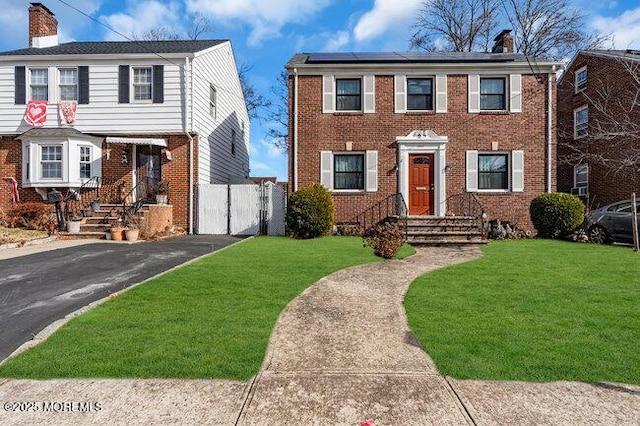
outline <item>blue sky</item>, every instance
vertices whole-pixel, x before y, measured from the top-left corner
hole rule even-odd
[[[247,64],[251,66],[248,76],[255,88],[263,95],[270,96],[270,91],[285,63],[294,53],[321,51],[362,51],[409,50],[408,40],[415,16],[424,0],[143,0],[63,0],[90,15],[105,25],[100,25],[75,11],[60,0],[41,0],[56,16],[59,22],[59,34],[62,42],[77,41],[120,40],[123,39],[109,30],[107,25],[126,35],[143,32],[154,27],[165,26],[180,34],[186,34],[186,17],[201,11],[211,22],[214,30],[200,38],[224,38],[232,41],[238,65]],[[586,4],[581,0],[574,1],[588,17],[587,24],[593,32],[613,34],[616,48],[640,48],[640,3],[636,0],[605,0]],[[251,174],[255,176],[275,176],[286,181],[286,155],[273,148],[265,133],[270,123],[254,121],[251,127]],[[28,0],[0,0],[0,27],[3,31],[0,40],[0,51],[22,48],[28,45]]]

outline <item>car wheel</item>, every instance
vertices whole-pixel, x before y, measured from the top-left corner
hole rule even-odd
[[[599,244],[604,244],[609,242],[609,236],[607,232],[603,227],[599,226],[592,226],[588,232],[589,240],[594,243]]]

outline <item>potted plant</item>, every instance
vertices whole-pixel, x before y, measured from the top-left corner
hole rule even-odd
[[[110,229],[111,240],[116,241],[121,241],[123,240],[124,232],[125,228],[119,223],[113,225]]]
[[[159,205],[166,205],[168,202],[169,184],[166,180],[163,180],[159,181],[157,190],[156,195],[156,203]]]
[[[68,233],[73,234],[78,234],[80,231],[80,227],[82,219],[82,217],[73,215],[71,218],[67,223],[67,229]]]
[[[137,214],[127,214],[125,220],[124,224],[125,226],[124,230],[125,236],[127,241],[137,241],[139,237],[140,232],[139,225],[139,219]]]

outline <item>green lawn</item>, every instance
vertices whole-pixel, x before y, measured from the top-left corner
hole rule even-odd
[[[17,377],[39,379],[70,377],[219,378],[246,380],[256,374],[261,366],[270,334],[280,313],[287,303],[320,278],[342,268],[380,260],[355,237],[328,237],[311,240],[297,240],[275,237],[258,237],[234,246],[137,287],[74,319],[44,342],[0,366],[0,377]],[[400,256],[412,254],[414,250],[406,245],[401,251]]]
[[[590,382],[607,381],[640,385],[640,255],[627,247],[605,246],[536,239],[515,241],[492,242],[483,249],[484,255],[481,259],[430,273],[421,277],[412,284],[406,298],[406,308],[410,326],[443,374],[462,379],[538,381],[572,380]]]

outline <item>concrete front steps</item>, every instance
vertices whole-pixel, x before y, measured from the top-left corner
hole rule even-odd
[[[118,212],[122,210],[122,204],[102,204],[99,210],[93,211],[91,216],[83,218],[80,225],[80,233],[70,233],[66,231],[60,231],[58,235],[59,239],[105,239],[112,226],[118,223]],[[148,209],[144,204],[140,213],[142,217]]]
[[[407,243],[414,245],[454,245],[477,244],[485,244],[487,243],[478,224],[478,220],[474,217],[460,216],[407,216]]]

